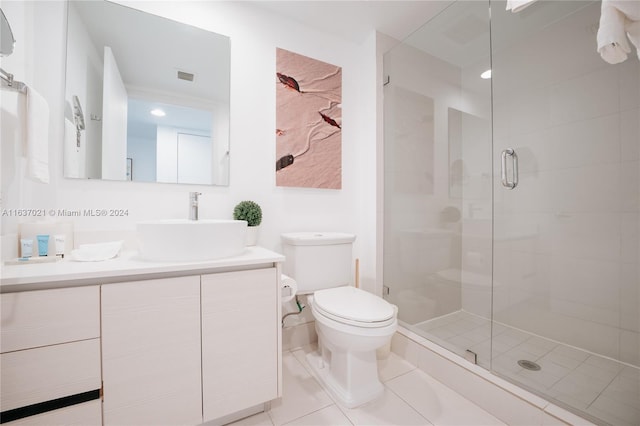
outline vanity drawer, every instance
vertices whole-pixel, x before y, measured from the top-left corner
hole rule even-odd
[[[40,406],[30,407],[30,406],[47,402],[48,410],[62,407],[48,402],[61,398],[68,398],[63,405],[96,398],[101,387],[100,340],[96,338],[88,340],[49,346],[2,354],[0,356],[0,377],[2,385],[0,389],[0,407],[4,418],[11,417],[7,411],[29,407],[31,411],[40,412],[44,409]]]
[[[102,424],[102,418],[101,401],[99,399],[87,402],[24,418],[6,423],[2,426],[49,426],[54,425],[77,426],[98,426]]]
[[[100,299],[99,286],[83,287],[45,290],[0,294],[1,318],[0,353],[4,353],[19,350],[49,345],[99,337],[100,333],[99,317],[100,309]]]

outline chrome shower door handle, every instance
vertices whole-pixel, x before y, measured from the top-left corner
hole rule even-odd
[[[502,169],[501,167],[502,185],[509,189],[513,189],[517,186],[518,182],[518,159],[517,155],[513,149],[509,148],[502,151]],[[510,182],[507,176],[507,158],[510,158],[512,161],[512,170],[513,176]]]

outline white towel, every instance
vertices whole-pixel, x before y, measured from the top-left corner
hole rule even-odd
[[[507,11],[511,10],[512,13],[516,13],[522,10],[530,5],[537,0],[507,0],[506,9]]]
[[[615,64],[625,61],[628,55],[631,51],[629,40],[633,43],[636,49],[640,49],[640,1],[620,0],[603,0],[601,4],[601,13],[597,38],[597,49],[603,59],[608,63]]]
[[[640,20],[636,21],[630,21],[628,20],[626,24],[626,29],[628,38],[632,42],[636,49],[637,55],[640,60]]]
[[[49,118],[49,108],[45,99],[36,91],[28,86],[27,91],[26,120],[26,146],[27,168],[27,176],[37,181],[44,183],[49,183],[49,152],[48,148]]]

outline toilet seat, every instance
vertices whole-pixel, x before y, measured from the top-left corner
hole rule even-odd
[[[370,293],[351,286],[346,286],[316,291],[313,297],[313,308],[315,312],[325,317],[341,323],[360,327],[375,328],[388,326],[396,321],[396,314],[397,308],[383,299]]]

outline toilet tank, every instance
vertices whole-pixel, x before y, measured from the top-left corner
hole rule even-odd
[[[283,253],[286,258],[283,267],[283,273],[296,280],[299,294],[308,294],[323,289],[349,285],[352,281],[352,245],[356,237],[352,234],[323,232],[301,232],[282,234]]]

